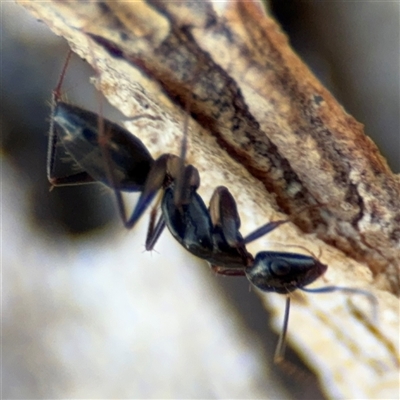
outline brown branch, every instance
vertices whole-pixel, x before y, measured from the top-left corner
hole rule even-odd
[[[265,15],[258,3],[230,1],[224,5],[208,2],[170,2],[156,1],[136,2],[105,1],[100,3],[65,1],[40,2],[33,0],[22,2],[56,33],[65,37],[74,50],[101,72],[101,91],[129,118],[144,114],[158,117],[137,119],[127,124],[134,134],[141,137],[155,155],[165,152],[178,154],[185,106],[191,98],[190,149],[188,160],[199,169],[202,180],[202,194],[207,200],[218,183],[228,186],[237,200],[243,221],[242,232],[247,233],[268,219],[279,218],[279,211],[292,215],[310,205],[324,205],[292,218],[299,229],[292,225],[280,228],[273,237],[285,243],[302,246],[317,254],[321,251],[322,261],[330,267],[325,279],[334,285],[369,287],[380,299],[380,307],[389,313],[381,323],[380,335],[395,342],[398,332],[398,301],[391,293],[399,294],[400,238],[400,179],[391,172],[376,147],[364,133],[361,125],[343,109],[293,52],[275,22]],[[339,360],[315,338],[315,332],[335,335],[346,350],[356,345],[375,376],[381,373],[376,363],[392,366],[398,362],[397,349],[385,345],[385,340],[370,332],[365,341],[372,340],[374,348],[386,349],[386,361],[376,359],[360,344],[354,344],[350,334],[343,339],[342,330],[349,320],[365,328],[367,323],[347,310],[335,311],[337,320],[329,324],[319,306],[309,304],[308,308],[313,315],[309,329],[296,333],[296,339],[303,349],[312,348],[314,355],[319,354],[333,376]],[[303,326],[309,311],[303,310],[292,318],[291,326]],[[338,390],[349,393],[343,373],[335,377]],[[329,295],[330,309],[342,300],[340,295]],[[254,251],[267,247],[265,238],[254,245]]]

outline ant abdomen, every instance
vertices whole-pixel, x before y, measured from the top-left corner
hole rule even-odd
[[[80,168],[87,172],[93,180],[126,191],[142,191],[150,170],[154,162],[153,158],[142,142],[136,137],[120,126],[104,118],[101,123],[101,129],[99,129],[99,116],[93,112],[59,101],[54,108],[53,121],[53,127],[59,140],[64,148]],[[111,165],[113,173],[113,183],[110,182],[105,166],[108,161]],[[103,148],[99,145],[102,133],[107,140],[103,140]],[[61,183],[56,180],[56,184]]]
[[[256,256],[253,264],[246,268],[246,276],[256,287],[263,291],[274,292],[282,294],[286,294],[310,284],[320,277],[327,269],[327,265],[321,263],[320,261],[313,257],[301,254],[283,252],[265,251],[261,251]]]

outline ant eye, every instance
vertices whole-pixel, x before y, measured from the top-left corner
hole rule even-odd
[[[271,271],[273,273],[276,275],[281,276],[289,274],[291,270],[290,264],[285,261],[286,260],[276,259],[278,260],[273,260],[270,265]]]

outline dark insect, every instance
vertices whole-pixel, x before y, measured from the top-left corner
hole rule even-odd
[[[142,142],[123,128],[91,112],[61,101],[60,90],[70,55],[69,54],[57,86],[53,93],[53,100],[47,166],[48,178],[52,186],[74,185],[95,182],[102,182],[114,191],[120,215],[126,229],[132,228],[150,205],[158,191],[162,188],[161,213],[157,220],[157,210],[152,210],[146,241],[146,250],[152,250],[166,225],[172,235],[187,251],[208,262],[215,273],[230,276],[245,276],[255,287],[265,292],[274,292],[287,295],[283,325],[275,355],[276,362],[283,360],[290,305],[290,293],[298,289],[306,292],[321,293],[339,291],[366,296],[376,309],[376,298],[370,293],[360,289],[336,286],[330,286],[314,289],[305,288],[325,273],[328,267],[313,256],[288,252],[262,251],[254,256],[247,251],[246,246],[290,220],[280,220],[267,223],[245,237],[240,234],[240,219],[234,198],[226,187],[220,186],[215,189],[208,209],[197,191],[200,184],[200,175],[194,166],[185,164],[187,125],[186,120],[180,157],[167,153],[154,160]],[[57,149],[60,144],[70,156],[77,172],[68,176],[56,177],[54,173]],[[127,217],[121,191],[140,192],[140,197],[131,215]]]

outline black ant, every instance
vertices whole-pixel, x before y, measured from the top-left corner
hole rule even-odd
[[[255,287],[265,292],[274,292],[287,295],[283,325],[275,355],[275,361],[283,360],[290,305],[290,293],[298,289],[306,292],[321,293],[339,291],[366,296],[376,309],[376,298],[370,293],[360,289],[336,286],[330,286],[314,289],[304,288],[326,273],[327,266],[312,255],[272,251],[261,251],[254,256],[247,251],[246,246],[290,220],[280,220],[267,223],[243,238],[240,232],[240,220],[235,200],[227,188],[221,185],[215,189],[208,209],[197,191],[200,185],[200,175],[193,165],[185,165],[187,120],[184,129],[184,136],[180,157],[167,153],[154,160],[142,142],[122,127],[91,112],[64,102],[60,98],[60,90],[71,52],[69,53],[58,84],[53,93],[53,100],[47,166],[48,178],[52,186],[74,185],[95,182],[101,182],[114,190],[119,212],[126,228],[131,229],[147,209],[159,190],[163,189],[160,218],[156,221],[156,208],[152,211],[145,249],[152,250],[166,225],[174,238],[188,251],[208,262],[215,273],[230,276],[245,276]],[[63,177],[54,176],[56,149],[60,143],[73,160],[79,172]],[[127,218],[121,191],[140,192],[140,197],[131,215]]]

